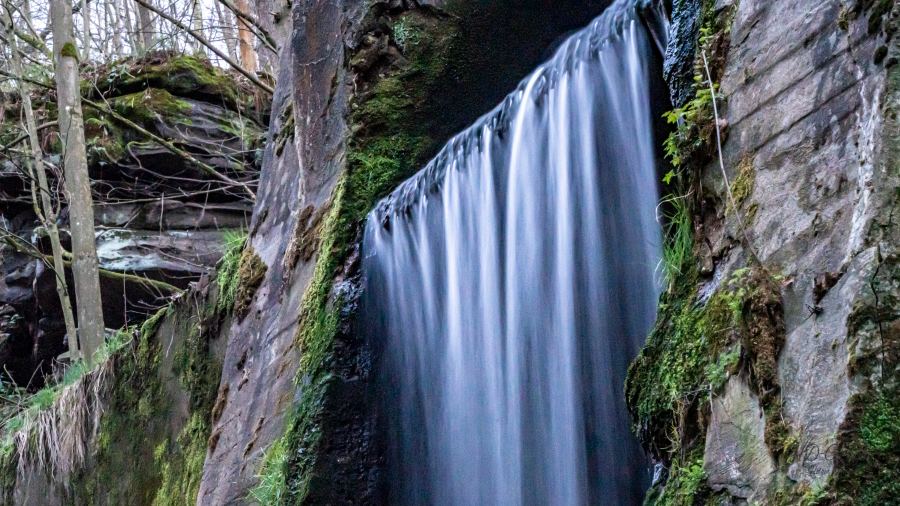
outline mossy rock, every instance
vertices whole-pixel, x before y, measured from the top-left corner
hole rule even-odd
[[[121,121],[116,115],[121,116],[153,134],[182,147],[197,156],[209,156],[217,163],[216,167],[224,171],[243,172],[246,165],[257,162],[252,154],[261,144],[264,136],[262,128],[252,119],[222,107],[177,96],[164,89],[150,88],[141,91],[111,98],[106,101],[112,113],[92,108],[85,108],[85,131],[89,164],[96,179],[116,178],[116,173],[104,173],[100,168],[107,165],[135,166],[132,156],[140,156],[143,150],[158,151],[163,149],[142,133]],[[156,172],[170,173],[177,169],[169,165],[155,168]],[[198,171],[195,178],[206,179],[208,175]],[[188,161],[180,160],[187,169]]]
[[[96,99],[100,96],[108,98],[135,93],[150,88],[164,89],[173,95],[201,100],[224,105],[235,110],[243,110],[248,103],[246,97],[250,94],[241,89],[236,79],[207,60],[188,55],[178,55],[170,53],[153,53],[142,58],[123,60],[109,64],[99,69],[95,78],[86,80],[82,83],[82,95]]]

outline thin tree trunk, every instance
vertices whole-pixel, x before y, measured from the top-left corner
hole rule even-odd
[[[257,68],[257,60],[256,53],[253,46],[252,33],[246,20],[239,15],[236,16],[238,25],[238,33],[241,61],[243,67],[254,72]],[[249,8],[247,0],[236,0],[237,13],[249,14]]]
[[[144,50],[142,40],[137,28],[138,23],[132,21],[132,17],[131,15],[132,9],[130,0],[122,0],[122,4],[121,4],[125,19],[126,32],[130,46],[130,50],[132,55],[143,53]]]
[[[83,34],[83,50],[81,59],[85,62],[89,62],[90,58],[91,33],[90,12],[90,5],[87,0],[82,1],[81,11]]]
[[[113,36],[112,43],[113,51],[116,57],[121,57],[124,55],[123,48],[123,36],[124,32],[122,18],[119,9],[115,9],[111,8],[115,5],[112,1],[105,2],[105,7],[110,16],[112,29],[114,33],[111,35]]]
[[[78,319],[78,334],[82,355],[86,361],[90,361],[104,339],[104,326],[99,277],[99,264],[96,250],[91,188],[88,174],[80,91],[80,77],[78,71],[77,50],[73,33],[72,6],[67,0],[50,0],[50,21],[52,26],[59,116],[59,127],[62,143],[65,186],[68,197],[73,256],[72,269],[74,277]]]
[[[234,31],[231,20],[221,8],[218,1],[213,3],[218,22],[218,23],[222,28],[223,38],[230,57],[235,60],[239,58],[237,54],[237,46]]]
[[[198,33],[203,33],[203,29],[202,8],[200,0],[192,0],[191,24],[191,28]],[[203,54],[203,45],[196,41],[191,45],[193,46],[195,54]]]
[[[30,85],[24,81],[19,81],[18,85],[33,162],[25,164],[32,174],[32,187],[37,180],[38,189],[36,193],[40,193],[40,201],[36,197],[33,202],[36,213],[43,224],[50,239],[56,290],[60,301],[67,336],[70,359],[75,361],[79,356],[76,326],[65,276],[65,267],[57,222],[57,215],[51,199],[49,186],[43,162],[43,155],[37,133],[30,93]],[[12,17],[7,5],[5,22],[9,39],[11,57],[10,62],[13,73],[21,75],[23,70],[17,42],[12,30]]]
[[[264,44],[270,48],[273,52],[277,53],[277,45],[274,39],[263,25],[262,22],[247,10],[242,11],[230,0],[216,0],[216,4],[220,3],[224,5],[234,14],[236,18],[244,20],[255,29],[256,33]]]
[[[141,51],[142,52],[148,51],[153,46],[154,40],[154,27],[153,27],[151,10],[145,7],[143,3],[138,5],[139,34],[142,46]]]

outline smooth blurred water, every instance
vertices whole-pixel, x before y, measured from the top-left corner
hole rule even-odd
[[[647,66],[649,37],[629,2],[619,1],[585,30],[569,38],[552,60],[536,70],[503,104],[448,144],[435,160],[381,203],[369,217],[364,240],[363,325],[381,354],[379,365],[387,452],[387,482],[390,504],[485,505],[639,504],[649,478],[647,463],[630,432],[623,391],[625,373],[654,320],[658,293],[656,270],[660,254],[660,230],[656,220],[657,188]]]

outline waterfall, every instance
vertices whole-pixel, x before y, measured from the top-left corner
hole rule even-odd
[[[390,504],[485,505],[638,504],[648,483],[647,463],[631,434],[622,391],[626,369],[653,323],[659,290],[656,272],[662,242],[654,208],[658,201],[647,60],[651,39],[632,2],[618,1],[587,28],[569,38],[551,60],[534,71],[502,104],[467,130],[455,137],[429,165],[379,204],[368,218],[363,245],[362,326],[380,353],[379,366]]]

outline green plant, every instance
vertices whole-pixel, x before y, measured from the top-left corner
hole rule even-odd
[[[664,155],[670,162],[675,169],[666,174],[664,181],[669,182],[680,173],[679,169],[687,165],[691,165],[691,159],[710,148],[711,138],[714,131],[712,101],[712,91],[707,87],[700,86],[702,79],[698,74],[694,79],[698,85],[695,96],[683,106],[664,113],[665,120],[676,127],[663,142]],[[714,89],[718,92],[718,84],[714,84]]]
[[[708,364],[705,370],[705,375],[712,391],[720,389],[726,382],[730,376],[735,371],[740,359],[741,353],[741,349],[739,345],[729,351],[719,355],[718,359],[715,362]]]
[[[900,441],[900,404],[895,400],[890,400],[883,394],[877,396],[864,412],[859,428],[860,436],[867,446],[874,451],[885,452],[896,448]]]
[[[260,505],[266,506],[283,504],[286,498],[284,488],[287,458],[286,445],[284,439],[278,439],[266,451],[261,464],[260,472],[257,476],[258,484],[249,491],[249,499]]]
[[[393,25],[392,30],[394,39],[399,47],[403,50],[405,50],[409,47],[419,44],[422,34],[420,29],[411,23],[406,18],[402,18]]]
[[[664,486],[662,493],[656,497],[648,497],[646,502],[647,506],[692,506],[698,503],[697,499],[707,492],[705,483],[706,474],[703,468],[703,460],[702,456],[686,459],[685,463],[676,463],[672,465],[668,479]]]
[[[676,196],[672,195],[663,200],[661,205],[668,206],[671,210],[666,215],[666,229],[662,260],[663,272],[667,285],[671,286],[679,276],[686,274],[693,263],[693,227],[688,198],[687,196]]]
[[[238,274],[241,260],[241,255],[247,239],[247,233],[243,230],[230,230],[225,232],[224,237],[225,251],[217,266],[216,280],[219,291],[216,307],[217,311],[228,311],[234,306],[239,280]]]

